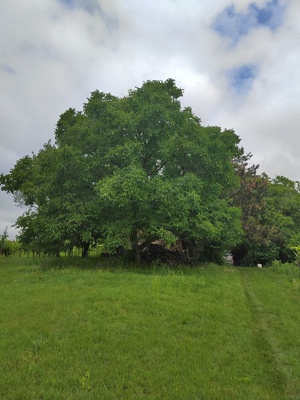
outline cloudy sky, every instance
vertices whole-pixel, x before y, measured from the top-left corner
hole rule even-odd
[[[293,180],[300,180],[300,110],[300,1],[295,0],[162,0],[155,2],[150,0],[0,0],[0,173],[8,173],[18,159],[39,150],[45,142],[52,138],[55,126],[60,114],[71,106],[79,110],[94,89],[124,97],[130,89],[140,85],[147,80],[174,78],[178,86],[184,89],[183,106],[190,105],[205,125],[216,125],[234,129],[241,139],[241,144],[247,152],[253,152],[253,162],[260,164],[260,172],[264,171],[271,177],[283,175]],[[12,197],[1,191],[0,196],[0,235],[8,225],[10,237],[16,232],[11,226],[23,210],[14,205]]]

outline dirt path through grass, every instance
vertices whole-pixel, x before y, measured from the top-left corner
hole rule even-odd
[[[253,340],[261,358],[261,363],[266,367],[266,374],[270,374],[270,381],[278,393],[281,393],[282,399],[296,400],[300,399],[299,370],[300,343],[298,333],[300,328],[299,311],[299,291],[295,290],[292,284],[292,280],[267,270],[261,271],[255,269],[241,268],[240,271],[241,280],[244,290],[247,303],[252,316],[252,330]]]

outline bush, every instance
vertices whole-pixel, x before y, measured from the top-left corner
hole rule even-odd
[[[8,256],[12,254],[12,250],[11,249],[8,245],[9,244],[3,243],[5,244],[0,243],[0,255]]]

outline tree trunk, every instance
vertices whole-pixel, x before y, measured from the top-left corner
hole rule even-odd
[[[87,257],[88,255],[89,245],[91,245],[87,242],[85,242],[83,243],[82,252],[82,257]]]
[[[138,242],[138,230],[136,230],[132,233],[131,240],[133,245],[133,249],[134,261],[135,265],[139,266],[141,262],[141,249]]]
[[[139,266],[141,263],[141,252],[139,246],[136,246],[135,249],[135,265]]]

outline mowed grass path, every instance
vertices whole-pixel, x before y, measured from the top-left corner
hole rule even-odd
[[[41,260],[0,258],[0,400],[99,399],[170,399],[174,400],[255,399],[300,399],[300,284],[297,280],[270,270],[209,266],[189,270],[171,271],[167,269],[139,271],[96,267],[86,261],[81,268],[71,265],[58,268],[43,266]]]

